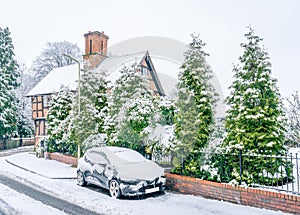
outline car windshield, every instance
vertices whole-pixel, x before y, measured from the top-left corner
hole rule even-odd
[[[117,151],[113,151],[115,155],[116,155],[123,159],[127,160],[131,162],[143,162],[147,159],[142,156],[142,155],[137,152],[129,150],[115,150]]]

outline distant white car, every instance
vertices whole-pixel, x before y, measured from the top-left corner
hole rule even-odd
[[[79,186],[84,186],[88,183],[103,187],[103,188],[108,189],[111,196],[118,199],[121,196],[133,196],[146,194],[155,192],[164,191],[166,180],[164,176],[164,170],[154,162],[147,159],[137,152],[130,149],[119,147],[104,146],[102,147],[97,147],[87,150],[83,157],[79,159],[77,171],[77,182]]]

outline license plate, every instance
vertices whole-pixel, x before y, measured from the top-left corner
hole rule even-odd
[[[159,191],[159,187],[155,187],[155,188],[146,189],[145,192],[146,194],[150,193],[157,192]]]

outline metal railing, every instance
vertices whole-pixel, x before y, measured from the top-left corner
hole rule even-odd
[[[202,159],[199,163],[198,170],[203,170],[203,167],[208,165],[216,170],[218,177],[218,181],[228,183],[235,179],[239,185],[244,184],[251,187],[259,187],[281,191],[289,192],[300,196],[300,157],[299,153],[289,153],[284,156],[267,155],[257,154],[243,154],[240,150],[237,154],[213,153],[202,152]],[[166,169],[168,172],[175,168],[171,160],[173,160],[172,156],[162,156],[153,160]],[[181,166],[177,167],[183,170],[185,165],[185,160],[181,159],[182,161]],[[213,177],[208,178],[202,177],[203,179],[212,180]],[[182,170],[179,174],[185,174]]]

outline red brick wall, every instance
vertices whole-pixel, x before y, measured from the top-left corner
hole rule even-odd
[[[83,55],[83,59],[89,62],[89,64],[88,68],[96,68],[104,57],[107,56],[107,46],[109,37],[102,32],[95,31],[93,32],[89,32],[85,34],[84,33],[85,41],[85,55]]]
[[[48,153],[47,151],[46,156],[46,158],[49,159],[54,160],[68,164],[69,164],[75,167],[76,165],[77,167],[77,158],[70,156],[65,155],[57,153]]]
[[[172,190],[183,193],[202,196],[208,198],[226,201],[233,203],[262,208],[273,210],[278,210],[289,213],[296,214],[300,214],[300,196],[269,191],[252,188],[246,188],[238,186],[234,187],[228,184],[219,183],[215,182],[198,179],[190,177],[166,173],[167,183],[167,187]]]
[[[90,51],[93,53],[98,53],[105,56],[107,55],[107,45],[109,37],[102,32],[95,31],[93,32],[88,32],[88,33],[84,35],[85,39],[85,55],[87,55],[91,54]],[[92,47],[90,47],[90,41],[92,41]],[[92,50],[89,49],[92,48]]]

